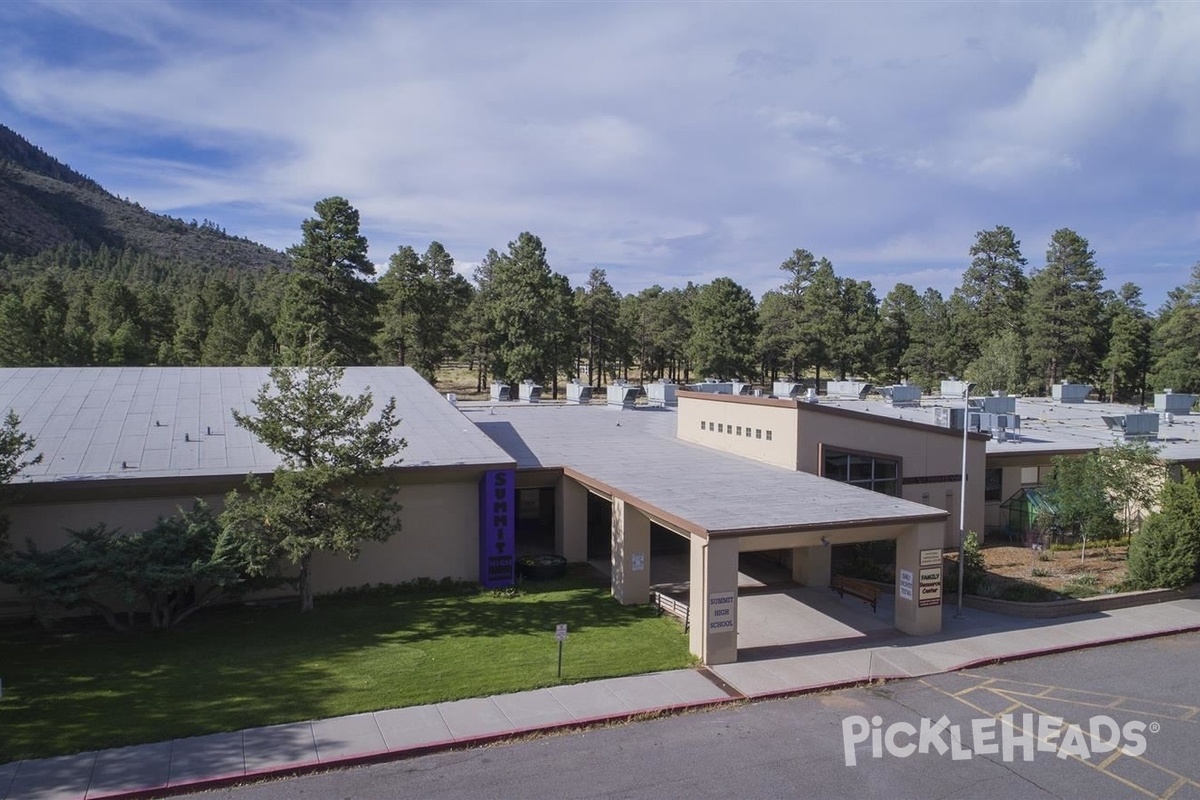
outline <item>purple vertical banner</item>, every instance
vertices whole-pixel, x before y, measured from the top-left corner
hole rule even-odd
[[[514,584],[515,550],[515,470],[487,470],[480,482],[480,583],[489,588],[508,587]]]

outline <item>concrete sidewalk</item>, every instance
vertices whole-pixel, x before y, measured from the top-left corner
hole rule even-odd
[[[842,640],[771,657],[758,652],[754,659],[704,670],[684,670],[596,681],[504,695],[368,713],[0,765],[0,800],[23,798],[102,798],[204,787],[235,780],[413,755],[440,749],[484,743],[530,733],[730,702],[841,686],[881,678],[902,678],[945,672],[985,663],[1200,629],[1200,599],[1190,599],[1057,620],[1020,620],[968,609],[960,619],[947,607],[943,633],[929,638]]]

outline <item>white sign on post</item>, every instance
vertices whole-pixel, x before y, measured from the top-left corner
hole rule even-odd
[[[900,573],[899,592],[901,599],[912,600],[913,596],[913,571],[901,569]]]
[[[557,642],[564,642],[567,637],[567,624],[557,624],[555,634]]]

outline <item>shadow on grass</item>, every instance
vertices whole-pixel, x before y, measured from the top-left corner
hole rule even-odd
[[[556,623],[568,623],[576,653],[599,653],[587,677],[683,666],[687,649],[682,634],[666,627],[650,606],[623,607],[610,598],[607,586],[576,573],[560,581],[524,584],[516,598],[457,592],[376,591],[352,595],[319,597],[314,613],[301,615],[293,605],[269,608],[238,606],[215,609],[173,631],[123,635],[96,628],[52,634],[26,628],[0,630],[0,673],[6,689],[0,704],[0,762],[216,732],[544,685],[554,677],[530,672],[530,657],[550,648]]]

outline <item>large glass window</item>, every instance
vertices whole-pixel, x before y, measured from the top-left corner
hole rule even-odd
[[[999,502],[1002,498],[1002,479],[1003,475],[1002,468],[988,468],[985,473],[985,502]]]
[[[898,461],[876,457],[825,450],[823,477],[858,486],[892,496],[899,496],[900,491]]]

